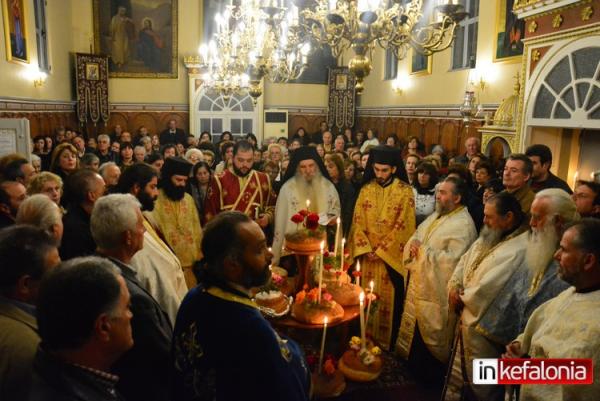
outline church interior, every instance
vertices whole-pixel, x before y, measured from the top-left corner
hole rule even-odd
[[[484,184],[478,181],[479,165],[501,181],[512,155],[529,153],[530,146],[540,144],[551,151],[549,173],[575,191],[582,180],[600,189],[600,0],[0,0],[0,157],[16,153],[41,158],[41,170],[53,170],[66,183],[70,172],[54,170],[59,133],[70,132],[78,168],[89,152],[99,156],[99,164],[117,162],[122,175],[138,159],[137,148],[145,148],[140,160],[158,168],[158,190],[163,195],[159,165],[176,175],[181,171],[193,181],[199,169],[180,165],[186,162],[208,161],[210,179],[234,171],[247,183],[232,154],[240,149],[232,143],[253,137],[253,168],[268,174],[266,185],[281,198],[289,178],[288,164],[294,168],[314,156],[305,148],[305,159],[294,162],[294,139],[304,148],[315,147],[321,159],[314,165],[331,174],[327,153],[345,153],[336,171],[354,185],[355,201],[346,216],[341,192],[337,211],[324,213],[329,217],[340,215],[343,221],[326,220],[328,253],[322,247],[292,249],[277,227],[279,204],[261,204],[244,212],[262,226],[267,243],[282,268],[278,280],[315,262],[320,304],[322,276],[335,273],[323,268],[323,255],[341,256],[340,274],[349,258],[348,284],[364,279],[360,304],[346,310],[342,321],[331,326],[321,320],[316,331],[297,321],[273,323],[280,346],[279,330],[302,344],[321,375],[322,353],[340,358],[349,341],[358,341],[360,350],[384,364],[373,380],[346,379],[345,389],[334,393],[339,400],[500,400],[504,397],[478,389],[452,398],[450,384],[458,343],[450,347],[454,353],[441,364],[428,342],[418,307],[408,305],[414,290],[409,265],[424,263],[407,240],[420,234],[418,246],[432,238],[436,222],[423,234],[417,226],[436,210],[437,192],[456,162],[472,170],[473,192],[485,197]],[[402,171],[415,195],[430,196],[431,210],[413,223],[398,222],[400,236],[410,231],[395,251],[362,250],[355,226],[369,168],[399,162],[391,174]],[[199,242],[195,253],[169,244],[167,229],[160,229],[159,211],[169,218],[177,214],[167,206],[154,208],[155,221],[149,218],[141,197],[145,228],[156,228],[157,240],[176,261],[185,291],[177,295],[177,306],[196,282],[194,262],[200,257]],[[425,353],[421,362],[442,375],[431,381],[398,355],[407,313],[414,313],[408,351]],[[235,210],[243,199],[224,207],[226,192],[219,183],[221,202],[198,204],[196,233],[201,239],[203,227],[222,210]],[[323,193],[300,196],[303,209],[291,214],[296,228],[307,224],[311,204],[315,211],[324,212]],[[423,169],[421,159],[436,166],[436,187],[427,193],[417,190]],[[177,165],[170,165],[161,137],[182,132],[183,140],[176,139]],[[470,245],[488,223],[486,199],[480,200],[474,229]],[[511,395],[506,386],[506,400],[566,399],[540,396],[526,388]],[[95,150],[105,136],[118,146],[115,158],[105,158]],[[296,282],[289,304],[312,293]],[[397,151],[397,161],[376,154],[383,143]],[[395,201],[384,189],[374,188],[371,199]],[[369,322],[372,293],[389,300],[375,305],[374,320]],[[122,184],[117,179],[109,186],[107,166],[101,174],[108,192]],[[472,151],[467,144],[476,137],[478,163],[471,166]],[[181,313],[175,308],[169,318],[177,333]],[[600,216],[600,193],[595,193],[593,218]],[[360,208],[380,223],[368,200]],[[377,352],[366,351],[364,327]],[[393,332],[388,338],[375,332],[377,324]],[[416,154],[420,164],[409,171],[408,158]],[[450,288],[457,272],[445,278],[443,289]],[[463,366],[463,378],[467,384],[474,373]],[[533,193],[522,218],[529,221]],[[284,155],[271,160],[274,143]],[[66,222],[64,239],[78,237],[78,231],[68,232]],[[590,324],[596,334],[600,325],[596,317]],[[198,399],[179,395],[160,399]],[[332,393],[318,392],[316,399],[324,399]],[[199,159],[194,159],[192,148],[200,148]],[[450,307],[444,291],[442,309]],[[523,233],[519,227],[506,238]],[[394,290],[407,300],[394,299]],[[365,237],[380,229],[366,229]],[[380,271],[373,267],[376,259],[381,263]],[[209,144],[201,147],[206,132]],[[127,131],[130,139],[119,139]]]

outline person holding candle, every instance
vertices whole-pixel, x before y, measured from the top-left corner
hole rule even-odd
[[[373,279],[380,295],[380,306],[371,320],[371,332],[375,340],[385,348],[390,349],[394,347],[402,309],[404,286],[402,274],[402,250],[415,229],[415,208],[413,192],[409,185],[399,149],[382,145],[371,149],[361,189],[357,200],[348,243],[350,253],[349,260],[360,261],[363,276],[367,283]]]
[[[448,303],[447,288],[448,282],[460,258],[477,238],[477,232],[472,219],[465,205],[468,189],[464,180],[456,177],[448,177],[437,187],[435,212],[422,222],[404,248],[404,260],[405,276],[410,276],[396,349],[401,357],[408,360],[411,370],[430,384],[441,388],[451,346],[455,316],[448,313]]]

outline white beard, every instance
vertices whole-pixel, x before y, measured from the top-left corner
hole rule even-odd
[[[529,237],[526,253],[526,259],[527,265],[533,277],[539,274],[543,274],[545,270],[552,260],[554,254],[558,248],[559,240],[559,236],[555,229],[553,220],[545,222],[547,223],[540,229],[532,231]]]
[[[324,179],[319,170],[316,175],[310,182],[305,180],[298,172],[295,177],[294,176],[298,199],[301,200],[301,204],[304,205],[305,200],[310,200],[310,208],[311,212],[319,213],[327,211],[326,198],[326,194],[318,193],[323,187],[320,181]]]

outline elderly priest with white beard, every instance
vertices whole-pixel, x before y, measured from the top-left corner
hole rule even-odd
[[[568,193],[561,189],[554,188],[543,190],[537,193],[531,207],[530,218],[531,233],[528,239],[526,254],[526,264],[522,264],[509,281],[504,289],[490,306],[489,311],[481,321],[480,326],[506,344],[523,331],[530,316],[537,307],[556,296],[570,286],[558,277],[558,263],[553,257],[559,246],[559,240],[567,227],[580,219],[575,204]]]
[[[291,217],[307,206],[307,201],[310,201],[310,211],[326,217],[330,220],[340,215],[341,211],[340,201],[336,188],[330,179],[324,164],[314,147],[301,147],[293,152],[289,165],[283,180],[283,184],[278,196],[275,211],[274,239],[272,248],[273,252],[273,265],[281,265],[280,258],[288,254],[283,248],[285,235],[297,231],[297,224],[291,221]]]

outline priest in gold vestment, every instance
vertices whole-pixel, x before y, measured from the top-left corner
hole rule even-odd
[[[399,150],[391,147],[382,145],[371,149],[361,189],[356,203],[349,242],[350,257],[361,266],[361,285],[367,287],[370,281],[374,281],[374,292],[380,296],[378,307],[373,315],[369,319],[369,330],[374,339],[382,346],[389,350],[394,345],[400,320],[404,289],[404,283],[402,275],[402,257],[404,246],[415,230],[415,208],[412,188],[409,185]]]
[[[404,267],[406,271],[407,291],[396,349],[401,357],[408,360],[410,369],[429,383],[441,387],[445,373],[445,365],[448,361],[456,319],[453,313],[448,314],[448,301],[447,288],[448,282],[459,260],[477,237],[477,231],[465,204],[468,194],[467,184],[461,178],[449,177],[438,186],[436,197],[436,211],[418,226],[417,230],[404,248]]]
[[[198,212],[192,197],[184,191],[192,166],[188,161],[180,157],[171,157],[166,159],[161,172],[161,188],[153,211],[146,214],[149,220],[164,240],[171,248],[180,261],[183,268],[186,283],[189,289],[195,287],[197,281],[193,272],[193,265],[202,258],[201,248],[202,230]]]

